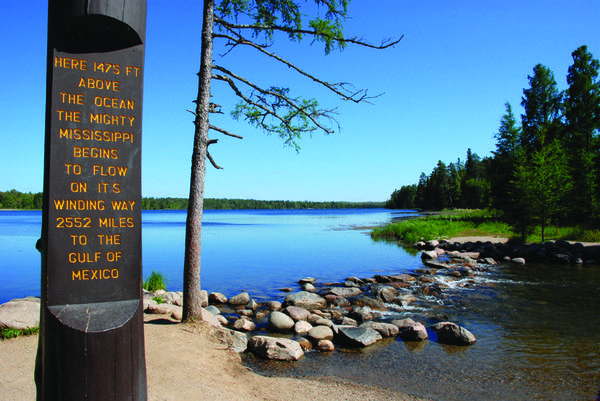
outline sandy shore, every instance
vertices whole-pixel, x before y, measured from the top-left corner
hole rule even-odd
[[[175,323],[164,318],[145,323],[145,334],[148,392],[148,400],[153,401],[209,400],[223,401],[242,400],[246,401],[287,400],[392,400],[413,401],[426,399],[395,392],[385,389],[338,381],[264,377],[250,371],[241,364],[239,355],[232,351],[224,349],[209,333],[209,328],[202,324],[192,325]],[[35,388],[33,377],[38,336],[24,337],[0,341],[0,393],[3,401],[30,401],[35,399]]]

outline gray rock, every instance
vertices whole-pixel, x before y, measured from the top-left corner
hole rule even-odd
[[[313,284],[309,283],[304,283],[300,286],[302,290],[307,292],[316,293],[317,291],[316,287]]]
[[[206,290],[202,290],[200,291],[200,295],[201,307],[203,308],[207,307],[209,305],[208,298],[208,294]]]
[[[313,284],[313,286],[316,282],[316,278],[311,277],[307,277],[298,281],[298,284],[303,285],[301,284],[308,283]]]
[[[352,327],[338,326],[337,331],[339,340],[345,344],[349,346],[356,347],[366,347],[373,344],[378,341],[382,339],[381,335],[376,331],[370,328],[360,327]]]
[[[282,306],[281,302],[277,301],[269,301],[268,304],[269,310],[272,311],[278,311],[282,309]]]
[[[317,309],[324,309],[327,305],[326,299],[320,296],[320,295],[304,291],[299,292],[293,293],[286,296],[284,302],[284,306],[297,306],[308,310]]]
[[[398,290],[392,287],[389,286],[385,286],[380,288],[377,290],[377,297],[383,301],[388,303],[394,301],[392,300],[398,296]]]
[[[285,312],[295,321],[298,321],[303,320],[308,321],[309,315],[310,317],[310,312],[306,309],[295,306],[287,306],[284,311]]]
[[[363,307],[367,307],[371,309],[372,310],[379,311],[383,311],[387,310],[387,308],[384,304],[377,300],[366,296],[361,296],[356,299],[355,299],[354,303],[356,306]]]
[[[358,325],[357,321],[348,317],[344,316],[341,322],[341,325],[352,326],[358,326]]]
[[[432,250],[428,251],[423,251],[421,254],[421,259],[424,260],[430,260],[437,259],[438,257],[438,255],[436,251]]]
[[[283,332],[288,331],[294,327],[295,323],[293,319],[287,315],[281,312],[277,311],[273,311],[269,316],[268,322],[268,326],[272,329],[276,331]]]
[[[304,353],[299,343],[293,340],[282,338],[278,338],[266,336],[256,336],[251,338],[248,344],[248,348],[256,355],[260,357],[274,360],[291,361],[299,360],[304,354]]]
[[[440,322],[431,327],[433,331],[437,333],[438,338],[438,342],[443,344],[465,346],[471,345],[477,341],[475,337],[469,330],[450,322]]]
[[[349,317],[359,322],[365,322],[374,319],[374,315],[372,311],[367,307],[360,307],[354,306],[348,316]]]
[[[334,336],[333,332],[331,328],[327,326],[316,326],[311,329],[308,333],[308,337],[314,341],[325,340],[332,340]]]
[[[243,292],[239,294],[230,298],[229,297],[228,303],[231,305],[247,305],[250,301],[250,297],[248,293],[247,292]]]
[[[390,337],[395,336],[399,334],[399,329],[396,325],[388,323],[378,322],[369,321],[369,322],[364,323],[359,327],[364,327],[373,329],[377,331],[382,337]]]
[[[31,328],[39,327],[40,309],[40,298],[28,297],[26,298],[18,299],[14,299],[4,304],[0,305],[0,328],[10,328],[20,330]]]
[[[224,328],[216,328],[213,333],[217,340],[229,348],[233,350],[238,353],[243,353],[247,350],[248,346],[248,339],[246,335],[237,331]]]
[[[400,332],[400,336],[403,341],[411,342],[416,341],[423,341],[428,338],[428,334],[424,325],[418,322],[413,325],[401,331]]]
[[[205,308],[208,312],[209,312],[215,315],[219,315],[220,314],[220,310],[216,307],[213,305],[211,305]]]
[[[525,259],[520,257],[516,257],[518,258],[513,258],[511,261],[516,264],[525,265],[526,263]]]

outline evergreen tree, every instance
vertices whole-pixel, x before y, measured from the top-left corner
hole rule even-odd
[[[540,151],[543,143],[549,143],[558,137],[560,126],[560,117],[562,102],[562,96],[558,88],[552,72],[540,63],[533,68],[533,76],[528,76],[530,88],[524,90],[521,104],[526,112],[522,116],[522,126],[521,145],[526,154],[530,154],[533,151]]]
[[[567,139],[566,144],[569,154],[569,162],[571,174],[573,178],[573,188],[570,198],[571,203],[570,214],[573,219],[580,222],[586,221],[590,215],[598,217],[598,196],[597,191],[598,181],[598,149],[597,144],[598,130],[600,126],[600,84],[598,80],[600,62],[589,53],[586,46],[581,46],[572,53],[573,63],[569,68],[567,78],[568,87],[565,100],[565,120]]]
[[[494,157],[491,163],[491,170],[490,175],[491,187],[492,205],[497,209],[510,213],[514,206],[512,195],[514,192],[512,185],[515,179],[515,169],[519,162],[520,146],[520,129],[517,125],[515,117],[512,110],[511,103],[505,103],[506,110],[505,114],[501,118],[499,130],[495,135],[496,141],[496,149],[493,153]]]

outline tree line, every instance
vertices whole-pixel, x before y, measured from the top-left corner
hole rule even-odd
[[[204,205],[204,209],[217,210],[256,209],[332,209],[355,208],[379,208],[384,207],[384,202],[359,202],[327,201],[323,202],[301,201],[289,201],[277,200],[271,201],[248,199],[225,199],[207,198]],[[0,209],[9,209],[40,210],[43,206],[43,193],[23,193],[13,189],[5,192],[0,191]],[[142,199],[142,210],[186,210],[188,206],[188,199],[175,197],[146,197]]]
[[[429,175],[422,173],[417,184],[403,186],[393,192],[386,204],[387,208],[418,208],[428,210],[441,210],[447,208],[490,208],[500,211],[502,216],[525,238],[536,225],[541,226],[543,237],[546,224],[567,225],[580,225],[586,228],[597,228],[600,222],[600,84],[598,77],[600,62],[592,56],[585,45],[572,52],[573,63],[568,70],[566,91],[559,90],[552,70],[538,63],[528,77],[529,87],[524,89],[521,104],[523,111],[518,122],[510,103],[505,104],[505,114],[501,117],[498,131],[495,135],[496,147],[491,156],[481,158],[468,148],[465,162],[459,160],[447,165],[440,160]]]

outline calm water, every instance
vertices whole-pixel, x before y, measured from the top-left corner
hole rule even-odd
[[[467,348],[443,346],[431,341],[415,345],[389,339],[359,352],[311,353],[294,364],[270,363],[246,357],[245,362],[263,374],[310,376],[329,375],[365,383],[376,384],[441,400],[593,400],[600,384],[600,270],[597,266],[581,267],[530,266],[522,267],[505,266],[496,268],[470,281],[450,282],[444,300],[422,299],[414,306],[385,318],[412,317],[425,323],[448,319],[465,326],[478,337],[477,344]],[[394,245],[372,241],[361,227],[386,223],[402,215],[383,210],[311,210],[307,211],[206,211],[203,228],[203,250],[202,287],[209,291],[219,291],[231,296],[244,289],[257,299],[283,299],[284,295],[279,289],[285,287],[297,288],[296,280],[311,275],[323,282],[341,280],[348,276],[369,277],[379,273],[390,274],[408,272],[422,266],[420,260]],[[39,255],[33,247],[40,233],[41,213],[0,211],[0,302],[28,295],[39,295]],[[181,289],[185,214],[179,211],[169,212],[143,212],[143,253],[144,275],[155,269],[167,274],[169,289]]]

